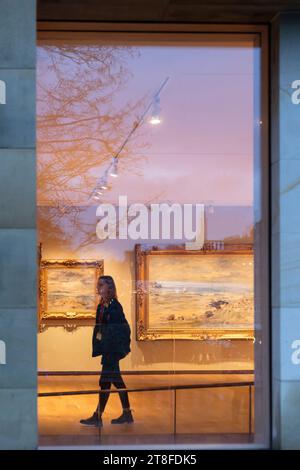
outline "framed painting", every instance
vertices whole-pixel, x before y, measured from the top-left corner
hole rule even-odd
[[[174,247],[168,248],[145,245],[136,245],[135,249],[136,263],[136,322],[137,340],[180,339],[201,339],[206,340],[237,339],[254,339],[254,265],[252,244],[230,245],[206,243],[202,250],[187,250],[182,247]]]
[[[104,264],[103,260],[96,261],[82,260],[49,260],[41,259],[40,264],[39,312],[40,323],[51,322],[57,320],[79,320],[94,319],[98,301],[97,286],[97,280],[99,276],[103,274],[103,270]]]

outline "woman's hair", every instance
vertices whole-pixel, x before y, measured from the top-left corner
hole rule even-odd
[[[108,286],[108,295],[110,301],[113,298],[117,299],[117,295],[116,286],[114,281],[112,277],[108,275],[103,275],[98,278],[98,282],[101,280],[105,282]],[[102,298],[101,301],[103,300]]]

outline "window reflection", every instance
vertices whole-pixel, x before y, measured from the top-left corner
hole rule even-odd
[[[38,220],[41,263],[64,263],[64,280],[60,280],[58,271],[44,273],[44,309],[40,316],[39,353],[40,389],[39,408],[40,441],[44,444],[157,443],[251,443],[255,437],[255,386],[254,341],[256,324],[260,322],[260,300],[255,298],[257,278],[254,267],[260,262],[256,255],[254,213],[256,179],[260,174],[253,135],[258,132],[254,106],[258,95],[260,69],[254,53],[260,50],[249,36],[202,42],[200,34],[197,42],[155,42],[122,44],[82,40],[41,40],[38,48],[37,128],[38,156]],[[78,314],[78,302],[99,302],[95,279],[75,272],[74,262],[89,263],[102,261],[104,274],[114,277],[119,300],[131,329],[131,352],[119,362],[135,415],[131,428],[115,427],[110,423],[121,411],[117,390],[112,387],[100,434],[95,427],[81,428],[79,421],[95,409],[98,402],[100,360],[91,357],[91,341],[95,320]],[[188,205],[197,244],[186,236]],[[155,206],[163,210],[154,223],[150,211]],[[51,303],[60,306],[53,317],[49,314]],[[203,218],[200,222],[197,204],[203,206]],[[53,395],[60,392],[74,392],[70,395]],[[85,390],[94,391],[90,394],[81,394]]]

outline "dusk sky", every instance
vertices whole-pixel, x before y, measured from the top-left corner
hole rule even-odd
[[[253,197],[252,179],[253,151],[253,48],[179,47],[145,47],[140,50],[140,57],[127,64],[134,75],[123,92],[126,98],[143,96],[147,90],[156,90],[166,77],[171,77],[161,93],[161,124],[154,126],[145,121],[143,127],[143,140],[147,142],[149,148],[139,153],[147,157],[146,161],[139,162],[137,170],[142,174],[142,179],[125,171],[113,186],[111,196],[127,193],[130,200],[151,200],[157,195],[164,199],[190,203],[212,201],[216,204],[251,205]]]
[[[112,182],[112,188],[105,196],[105,200],[116,202],[119,194],[126,194],[129,200],[142,202],[152,200],[170,200],[193,203],[211,201],[216,204],[251,205],[253,201],[253,105],[254,48],[250,47],[195,47],[166,47],[142,46],[133,48],[133,57],[128,55],[125,65],[130,74],[124,86],[114,94],[111,103],[102,105],[102,109],[121,111],[130,103],[146,98],[139,112],[143,111],[154,91],[169,77],[169,81],[161,92],[161,124],[153,127],[149,122],[150,112],[146,117],[141,127],[129,141],[130,165],[126,159],[126,149],[120,155],[120,177]],[[47,73],[47,57],[40,48],[40,79],[47,86],[51,81],[51,74]],[[126,128],[112,146],[117,151],[138,115],[129,113],[126,123]],[[70,198],[81,205],[87,203],[86,198],[67,192]],[[94,178],[101,176],[107,165],[92,169]],[[66,68],[63,72],[68,79],[68,67],[73,68],[65,59],[60,66]],[[71,192],[77,180],[75,176],[70,186]],[[39,159],[46,158],[40,150]],[[63,137],[68,138],[68,126]],[[79,157],[73,149],[74,160]],[[99,162],[104,157],[99,153]]]
[[[103,196],[101,201],[117,204],[119,195],[127,195],[129,202],[157,202],[202,203],[225,207],[245,207],[245,211],[238,210],[230,228],[225,229],[226,214],[220,219],[223,209],[218,214],[219,230],[212,219],[208,229],[213,238],[245,232],[252,222],[251,207],[253,203],[253,178],[254,126],[254,76],[260,73],[258,67],[254,68],[254,55],[259,55],[259,48],[253,48],[251,41],[229,47],[220,47],[217,43],[194,46],[133,46],[128,54],[127,48],[121,49],[121,66],[127,70],[126,79],[118,89],[105,90],[106,95],[112,92],[111,99],[101,103],[101,89],[93,90],[91,95],[96,104],[90,115],[84,99],[76,104],[76,112],[87,120],[94,115],[98,105],[99,113],[112,115],[128,111],[123,127],[113,129],[114,140],[106,145],[106,154],[102,152],[96,139],[87,139],[85,134],[91,131],[92,123],[83,128],[74,126],[58,126],[58,141],[54,144],[59,156],[51,151],[53,147],[38,146],[38,161],[52,168],[58,167],[66,154],[73,175],[62,184],[56,184],[65,179],[62,173],[54,184],[52,192],[46,173],[44,180],[48,186],[46,192],[41,182],[38,195],[39,205],[54,205],[66,195],[73,204],[83,206],[100,204],[86,197],[104,172],[110,159],[122,144],[133,124],[145,109],[154,93],[168,76],[169,80],[160,95],[161,124],[154,126],[149,123],[150,111],[119,157],[119,178],[109,178],[110,188]],[[38,98],[42,96],[43,86],[55,94],[57,85],[52,71],[49,52],[40,47],[38,58],[38,81],[42,88],[38,88]],[[59,63],[60,72],[67,84],[76,73],[76,66],[64,55]],[[89,151],[97,163],[84,173],[80,172],[80,164],[89,160]],[[64,124],[74,119],[65,106],[65,114],[58,123]],[[71,151],[60,154],[60,149],[66,149],[64,140],[71,141]],[[131,113],[129,107],[143,99],[137,110]],[[38,101],[38,115],[46,108]],[[55,108],[55,102],[51,97],[50,109]],[[111,149],[107,154],[107,146]]]

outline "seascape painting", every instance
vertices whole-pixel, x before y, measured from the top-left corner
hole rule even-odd
[[[150,330],[165,329],[175,331],[179,329],[230,329],[239,330],[252,329],[254,325],[253,253],[247,254],[212,254],[183,256],[174,254],[170,255],[156,255],[150,257],[148,285],[148,326]]]
[[[51,321],[79,320],[94,319],[96,309],[98,301],[98,296],[96,286],[97,280],[103,273],[104,260],[47,260],[41,259],[40,264],[39,295],[39,315],[40,325],[46,322]]]
[[[49,269],[47,273],[47,284],[48,289],[47,302],[48,311],[52,313],[59,312],[81,312],[95,310],[95,268],[89,268],[80,269],[76,268],[56,268],[54,269]]]

